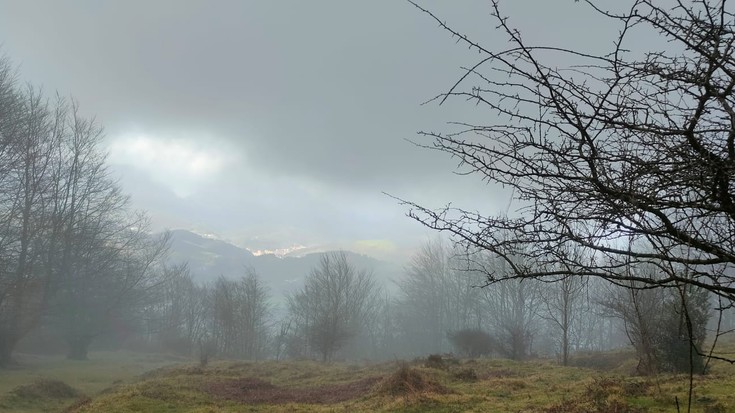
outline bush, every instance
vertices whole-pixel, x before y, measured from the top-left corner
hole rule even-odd
[[[446,354],[432,354],[428,356],[425,360],[420,358],[414,360],[420,363],[423,361],[423,367],[444,370],[448,369],[450,365],[460,365],[459,361],[450,353]]]
[[[709,294],[706,290],[699,288],[689,288],[684,296],[686,305],[682,302],[681,298],[675,294],[663,304],[664,319],[659,334],[655,339],[659,352],[658,356],[659,362],[660,371],[685,373],[689,371],[690,365],[695,373],[704,374],[705,357],[690,346],[702,349],[706,336],[706,326],[710,316]],[[686,315],[690,318],[691,325],[691,340],[687,324]]]
[[[477,329],[466,329],[447,334],[450,341],[459,353],[467,357],[474,358],[485,355],[489,355],[493,352],[495,345],[494,341],[488,333]]]

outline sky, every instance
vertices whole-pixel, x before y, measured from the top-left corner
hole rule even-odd
[[[148,210],[155,229],[182,228],[216,236],[255,251],[348,249],[387,259],[402,259],[435,234],[405,216],[408,210],[388,194],[434,208],[451,204],[495,215],[513,208],[509,191],[484,184],[478,177],[457,175],[457,162],[445,154],[417,147],[412,141],[422,142],[415,132],[451,130],[447,121],[492,121],[492,115],[467,102],[421,104],[449,88],[478,57],[408,2],[389,0],[353,1],[196,1],[0,0],[0,52],[11,58],[23,80],[77,100],[83,113],[103,124],[110,165],[135,208]],[[572,0],[515,0],[500,3],[528,42],[591,48],[610,41],[587,7]],[[489,1],[434,1],[418,2],[452,26],[491,47],[503,47],[507,40],[494,30]]]

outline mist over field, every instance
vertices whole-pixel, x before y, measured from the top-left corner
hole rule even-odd
[[[652,0],[584,1],[268,1],[133,0],[124,2],[0,0],[0,410],[14,412],[200,411],[510,411],[555,412],[729,411],[734,408],[735,264],[735,6],[723,0],[684,1],[664,4]]]

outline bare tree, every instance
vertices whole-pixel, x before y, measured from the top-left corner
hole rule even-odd
[[[412,257],[405,269],[405,274],[398,284],[400,292],[399,305],[402,316],[402,324],[413,351],[419,354],[445,352],[451,348],[447,334],[460,329],[478,328],[484,314],[477,311],[480,300],[479,292],[473,287],[482,281],[475,280],[471,275],[459,270],[460,265],[455,259],[456,252],[443,240],[437,239],[426,243]]]
[[[89,345],[95,337],[109,330],[110,324],[124,319],[131,314],[147,295],[145,290],[158,283],[161,272],[158,267],[168,248],[168,234],[155,241],[148,232],[148,219],[144,214],[129,211],[128,200],[107,168],[107,155],[101,148],[102,130],[94,120],[81,117],[76,102],[63,106],[62,123],[54,128],[55,144],[52,158],[55,162],[47,175],[49,197],[45,203],[48,219],[46,227],[47,240],[44,258],[49,317],[69,343],[69,358],[85,359]]]
[[[614,315],[623,321],[626,335],[636,351],[639,361],[636,372],[645,375],[652,375],[662,372],[686,372],[705,373],[705,366],[703,345],[706,337],[706,327],[710,316],[711,308],[707,290],[684,284],[675,289],[642,289],[637,285],[626,287],[613,287],[602,303]],[[656,272],[656,267],[642,267],[628,270],[642,272]],[[646,278],[655,278],[655,274],[648,274]]]
[[[289,298],[289,315],[292,322],[293,329],[308,349],[320,355],[322,361],[330,361],[338,351],[363,329],[367,319],[375,308],[380,295],[380,289],[371,272],[359,270],[349,262],[347,255],[343,252],[323,254],[319,266],[312,270],[306,279],[304,288]]]
[[[69,343],[69,358],[84,359],[92,339],[110,330],[113,323],[122,324],[140,318],[142,309],[149,307],[150,291],[162,280],[161,261],[167,250],[168,234],[156,240],[148,232],[148,220],[144,213],[130,211],[127,198],[107,167],[107,154],[101,147],[102,129],[94,119],[81,116],[76,102],[58,97],[51,101],[39,90],[31,86],[18,88],[8,60],[0,57],[0,366],[7,364],[14,348],[20,339],[43,322],[50,324]]]
[[[268,291],[252,268],[247,268],[245,276],[237,280],[230,280],[222,276],[215,282],[208,294],[210,298],[208,304],[208,310],[212,313],[209,333],[219,353],[233,357],[242,357],[248,359],[256,359],[265,356],[267,342],[269,338],[269,328],[268,324],[271,310]]]
[[[733,266],[735,262],[735,109],[735,53],[735,17],[723,1],[677,2],[671,9],[650,0],[638,0],[628,9],[610,12],[591,0],[584,2],[603,18],[620,24],[620,32],[609,52],[601,54],[527,44],[500,10],[498,2],[492,2],[492,12],[501,33],[511,42],[506,50],[493,51],[435,19],[461,42],[480,52],[480,58],[449,91],[436,97],[442,102],[455,97],[472,100],[499,116],[500,123],[493,125],[464,125],[452,134],[421,133],[433,139],[431,147],[457,157],[465,171],[513,189],[523,206],[516,217],[492,217],[455,208],[432,210],[412,203],[411,216],[432,228],[450,232],[471,250],[490,251],[505,259],[513,270],[503,278],[553,276],[570,274],[596,276],[615,282],[628,281],[630,277],[617,269],[629,262],[648,262],[659,267],[666,276],[654,279],[635,277],[638,282],[654,286],[672,286],[679,282],[705,288],[732,301],[735,297]],[[648,35],[661,36],[668,41],[662,51],[639,50],[635,39]],[[544,64],[543,57],[554,53],[575,64],[568,69]],[[686,272],[671,271],[669,263],[688,268]],[[628,248],[627,238],[637,240],[637,248]],[[582,250],[585,254],[566,255],[567,250]],[[508,258],[520,254],[525,258],[519,262]]]
[[[489,284],[498,280],[578,276],[598,277],[629,288],[690,286],[710,291],[732,306],[735,299],[735,17],[730,2],[709,0],[667,3],[639,0],[623,5],[589,0],[582,2],[604,20],[620,25],[609,51],[599,52],[529,44],[501,12],[498,0],[491,3],[491,12],[498,30],[511,44],[505,49],[494,50],[452,28],[423,7],[415,4],[460,42],[481,54],[447,92],[435,97],[440,103],[455,98],[473,101],[494,117],[486,124],[461,123],[450,133],[421,132],[433,142],[421,145],[447,153],[459,160],[461,171],[511,189],[520,206],[516,214],[494,216],[453,207],[434,209],[408,202],[410,216],[433,229],[449,232],[465,248],[471,263],[475,255],[490,252],[505,261],[510,271],[486,271]],[[665,39],[658,50],[644,50],[636,39],[644,37]],[[649,265],[657,268],[655,276],[620,270],[629,266]],[[558,67],[557,62],[568,62],[569,67]]]
[[[19,339],[38,324],[47,299],[49,275],[44,269],[44,254],[52,237],[48,232],[51,195],[49,189],[50,176],[56,159],[54,155],[59,142],[56,126],[65,119],[61,102],[56,111],[36,88],[29,86],[23,90],[15,88],[8,61],[4,59],[0,61],[0,164],[0,365],[8,364],[12,351]]]
[[[242,330],[241,349],[242,356],[248,359],[258,359],[264,357],[267,351],[267,345],[269,338],[269,322],[271,311],[270,299],[268,289],[262,282],[254,269],[248,268],[245,275],[240,281],[238,287],[238,293],[240,301],[239,322],[240,329]]]
[[[576,320],[581,316],[580,302],[586,286],[584,279],[571,276],[567,276],[552,284],[540,289],[540,297],[544,307],[541,313],[541,317],[548,321],[554,328],[560,332],[559,346],[561,351],[561,359],[562,365],[568,366],[570,350],[570,341],[577,326]]]
[[[112,330],[114,326],[127,324],[129,320],[140,319],[147,303],[148,292],[164,281],[163,262],[169,243],[169,235],[165,234],[159,237],[151,237],[146,226],[134,228],[126,227],[121,229],[104,243],[91,245],[90,249],[76,256],[64,282],[56,293],[52,305],[51,318],[62,336],[66,339],[69,347],[68,358],[82,360],[87,358],[88,348],[95,338]]]
[[[482,295],[487,313],[486,323],[488,330],[494,337],[496,344],[496,350],[505,357],[515,360],[524,360],[533,352],[533,340],[538,329],[538,312],[540,305],[538,282],[531,280],[507,280],[509,281],[488,286],[482,289]]]

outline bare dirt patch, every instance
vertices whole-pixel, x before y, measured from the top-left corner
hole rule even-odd
[[[332,404],[355,399],[370,393],[374,386],[380,381],[382,377],[370,377],[353,382],[340,384],[332,384],[315,387],[301,388],[293,388],[276,386],[266,381],[255,378],[243,378],[207,384],[204,390],[208,393],[229,400],[251,404],[278,404],[293,403]]]

